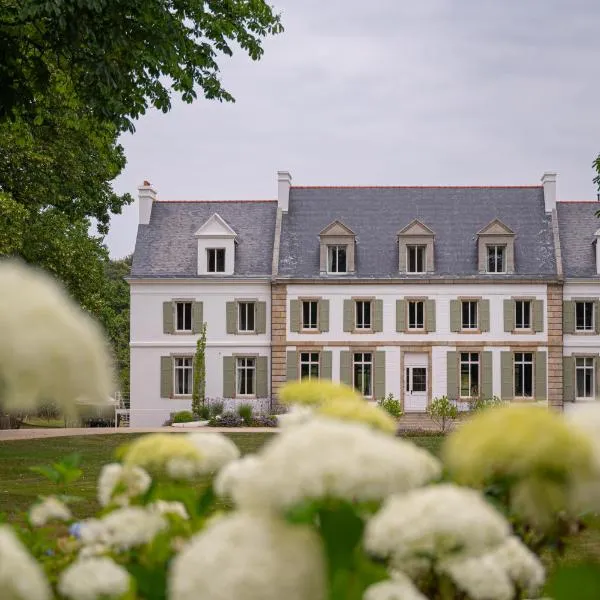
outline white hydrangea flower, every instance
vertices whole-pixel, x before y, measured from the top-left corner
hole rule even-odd
[[[545,580],[545,570],[542,564],[536,555],[529,550],[517,537],[512,536],[496,549],[490,553],[493,560],[507,573],[511,580],[515,583],[523,590],[531,594],[535,594],[542,586]]]
[[[181,502],[175,501],[170,501],[158,500],[146,506],[149,511],[164,515],[175,515],[185,520],[189,519],[188,513],[185,507]]]
[[[292,404],[288,412],[277,416],[278,425],[283,428],[292,427],[306,423],[314,417],[314,408],[307,405]]]
[[[248,455],[231,462],[222,469],[217,476],[214,483],[215,492],[220,496],[225,497],[232,497],[234,489],[238,486],[243,479],[251,479],[258,475],[261,466],[260,459],[255,455]]]
[[[199,475],[214,474],[230,462],[239,458],[240,452],[238,448],[231,439],[219,433],[190,433],[188,438],[198,450],[202,459],[200,468],[198,472]]]
[[[131,498],[144,494],[149,489],[152,480],[148,473],[142,468],[133,466],[124,466],[118,463],[111,463],[103,466],[98,479],[98,500],[101,506],[105,507],[112,503],[122,506],[128,505]]]
[[[130,587],[130,576],[127,570],[117,564],[111,559],[104,557],[79,560],[71,565],[61,574],[58,585],[58,590],[62,596],[70,600],[107,600],[120,598],[127,593]]]
[[[3,338],[0,347],[0,380],[3,384],[3,406],[5,410],[33,410],[40,403],[49,399],[54,400],[65,414],[74,412],[77,401],[84,400],[89,403],[107,404],[112,387],[111,362],[104,337],[99,326],[85,313],[76,304],[50,276],[15,261],[3,260],[0,265],[0,329]]]
[[[42,569],[30,555],[9,527],[0,525],[0,587],[2,600],[48,600],[52,597],[51,590]]]
[[[87,546],[83,546],[80,550],[78,555],[80,559],[84,559],[101,556],[110,553],[110,547],[105,544],[99,544],[92,544]]]
[[[363,594],[363,600],[427,600],[427,598],[420,592],[406,575],[398,572],[394,574],[392,579],[379,582],[368,587]]]
[[[415,559],[421,563],[428,557],[434,561],[459,552],[466,556],[479,555],[496,547],[508,538],[510,530],[509,525],[502,515],[493,509],[478,492],[451,484],[441,484],[413,490],[403,495],[392,496],[385,501],[381,509],[367,524],[365,535],[365,545],[368,551],[378,556],[391,559],[392,566],[406,572],[407,564],[415,571]]]
[[[325,563],[320,540],[312,530],[303,526],[294,526],[268,516],[239,512],[215,520],[193,538],[189,544],[174,560],[169,574],[168,593],[169,600],[264,600],[325,600]]]
[[[442,561],[439,566],[439,570],[448,574],[457,587],[468,595],[471,600],[510,600],[514,598],[515,590],[505,570],[490,554],[479,557],[455,558]]]
[[[45,497],[41,502],[36,504],[30,509],[29,516],[29,520],[32,525],[36,527],[40,527],[45,525],[52,520],[64,521],[68,521],[72,519],[72,514],[68,507],[60,500],[53,496]]]
[[[198,469],[198,461],[182,457],[174,457],[176,458],[169,459],[166,464],[166,473],[170,478],[178,480],[190,480],[196,477]]]
[[[441,471],[440,464],[431,454],[409,442],[391,437],[364,424],[323,418],[316,418],[305,424],[286,429],[259,452],[258,463],[250,463],[253,476],[232,477],[231,473],[217,478],[216,489],[227,492],[240,508],[285,510],[308,498],[334,497],[357,501],[379,500],[397,492],[403,492],[422,485],[438,477]]]
[[[155,511],[150,511],[144,508],[135,506],[117,509],[100,519],[92,519],[82,522],[80,536],[83,546],[102,544],[118,550],[127,550],[131,548],[149,543],[161,531],[167,528],[168,524],[164,517]]]

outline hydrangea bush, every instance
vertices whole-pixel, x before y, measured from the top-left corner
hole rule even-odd
[[[542,597],[546,573],[539,555],[567,537],[571,525],[587,513],[600,511],[600,416],[597,412],[573,421],[541,408],[504,406],[482,411],[448,436],[441,460],[395,435],[395,421],[379,407],[365,403],[352,389],[329,382],[306,381],[286,385],[280,397],[291,409],[282,419],[282,431],[254,455],[241,457],[236,446],[225,436],[212,432],[148,434],[121,448],[115,461],[103,467],[96,486],[100,511],[92,518],[79,520],[71,486],[83,472],[74,456],[36,471],[56,483],[56,495],[39,499],[29,512],[27,527],[0,526],[0,598],[8,600],[509,600]],[[56,371],[61,374],[95,359],[74,360],[75,348],[69,354],[53,353],[54,359],[72,361]],[[97,375],[106,361],[102,349],[94,348]],[[59,334],[43,346],[65,343]],[[73,378],[76,393],[83,391],[81,378]],[[38,293],[43,293],[50,282],[40,279]],[[19,374],[13,374],[11,386],[18,384]],[[82,353],[91,342],[86,336]],[[5,265],[0,265],[0,286]],[[29,387],[35,397],[39,387]]]

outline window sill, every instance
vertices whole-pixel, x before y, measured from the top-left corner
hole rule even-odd
[[[539,401],[533,396],[529,397],[514,397],[510,400],[511,402],[524,403],[533,403]]]
[[[236,335],[258,335],[256,331],[239,331],[239,329],[236,333]]]
[[[586,403],[599,402],[599,399],[594,397],[584,398],[586,397],[580,397],[582,398],[576,397],[578,398],[575,398],[574,402],[579,403]]]
[[[177,330],[165,335],[194,335],[194,334],[193,330]]]
[[[512,334],[517,335],[529,335],[537,333],[536,331],[535,331],[531,328],[516,328],[511,331]]]
[[[466,334],[477,334],[484,333],[478,328],[476,329],[461,329],[457,332],[455,333]]]
[[[599,335],[593,330],[575,330],[574,332],[569,335],[591,336],[594,335]],[[568,335],[570,334],[565,334]]]
[[[257,396],[255,395],[245,395],[237,394],[233,397],[236,399],[249,400],[257,399]]]
[[[406,328],[403,333],[410,334],[425,334],[429,332],[426,329],[422,328]]]
[[[358,335],[365,334],[371,334],[375,333],[373,329],[369,328],[369,329],[364,328],[366,329],[354,329],[350,332],[354,334],[360,334]]]
[[[317,328],[311,329],[306,329],[302,328],[296,333],[305,334],[318,334],[322,332]]]
[[[191,399],[193,395],[191,394],[178,394],[180,395],[175,394],[171,396],[170,395],[170,399],[174,399],[176,400],[181,399],[188,400],[186,399]]]

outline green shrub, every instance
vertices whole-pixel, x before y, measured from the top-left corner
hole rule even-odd
[[[216,402],[211,403],[208,405],[209,417],[212,419],[223,413],[224,409],[224,404],[221,400]]]
[[[237,409],[237,413],[240,417],[245,425],[250,426],[252,422],[254,409],[251,404],[246,403],[240,405]]]
[[[172,423],[183,423],[192,422],[195,420],[192,411],[180,411],[173,414]]]
[[[210,408],[207,404],[202,404],[199,408],[198,413],[198,417],[202,420],[209,420],[211,417],[211,413]]]
[[[378,406],[387,412],[391,417],[398,418],[402,416],[403,412],[400,401],[394,398],[393,394],[389,393],[387,397],[382,398],[377,401]]]
[[[427,413],[430,417],[439,427],[441,432],[445,433],[452,422],[458,418],[458,409],[455,403],[449,400],[447,396],[441,396],[443,397],[434,398],[427,408]]]

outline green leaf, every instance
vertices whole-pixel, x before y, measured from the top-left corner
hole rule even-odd
[[[50,466],[45,466],[35,466],[29,467],[29,470],[34,473],[41,475],[52,482],[56,484],[60,483],[61,475],[57,470]]]
[[[549,580],[546,587],[545,594],[555,600],[598,600],[600,597],[600,565],[596,564],[580,564],[560,567],[556,570]]]

